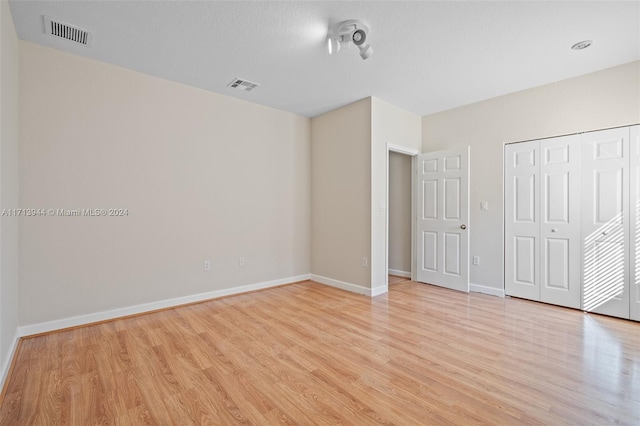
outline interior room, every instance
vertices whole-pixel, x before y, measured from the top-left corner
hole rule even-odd
[[[0,1],[0,425],[63,424],[565,424],[640,425],[640,1],[334,1]]]

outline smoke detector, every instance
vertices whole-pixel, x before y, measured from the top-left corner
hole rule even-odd
[[[585,40],[574,44],[571,48],[571,49],[576,50],[582,50],[587,48],[592,45],[592,40]]]

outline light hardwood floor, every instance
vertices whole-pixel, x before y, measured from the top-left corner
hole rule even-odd
[[[26,339],[22,342],[0,411],[0,425],[68,424],[73,425],[110,424],[216,424],[331,424],[464,425],[575,425],[640,424],[640,324],[516,299],[461,293],[404,280],[393,284],[390,293],[372,299],[310,282],[305,282]]]

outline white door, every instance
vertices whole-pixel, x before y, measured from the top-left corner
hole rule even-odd
[[[630,273],[631,277],[630,308],[630,318],[640,322],[640,126],[635,125],[630,130],[630,205],[631,247],[631,269]]]
[[[580,245],[580,143],[578,137],[574,135],[513,144],[505,146],[505,291],[508,295],[575,308],[580,308],[580,258],[581,254]]]
[[[539,175],[538,171],[539,141],[532,141],[516,144],[506,145],[505,150],[505,281],[505,291],[507,295],[534,300],[540,300],[539,264]]]
[[[580,262],[581,253],[580,240],[581,235],[580,216],[580,150],[581,146],[578,135],[572,135],[541,140],[539,152],[540,158],[540,210],[539,214],[540,222],[539,245],[540,253],[540,301],[567,307],[580,308],[580,291],[581,285]]]
[[[629,199],[627,185],[629,181],[629,127],[586,133],[581,136],[583,189],[582,194],[582,213],[583,275],[582,306],[583,310],[614,316],[629,318],[629,262],[630,258]]]
[[[418,209],[417,222],[417,280],[423,282],[466,292],[469,291],[468,263],[469,231],[468,227],[469,211],[469,147],[460,150],[444,151],[422,154],[417,156],[417,205]]]

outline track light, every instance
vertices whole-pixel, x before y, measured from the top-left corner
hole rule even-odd
[[[367,42],[369,30],[368,26],[359,20],[349,20],[340,23],[329,29],[327,40],[327,45],[329,54],[337,53],[343,45],[347,46],[351,43],[358,47],[362,59],[366,60],[372,55],[373,51],[372,47]]]
[[[328,44],[328,48],[329,54],[337,53],[340,49],[340,42],[335,38],[331,38],[330,36],[327,40]]]
[[[360,55],[363,60],[365,60],[369,58],[373,52],[373,50],[370,45],[367,44],[367,45],[358,46],[360,50]]]

